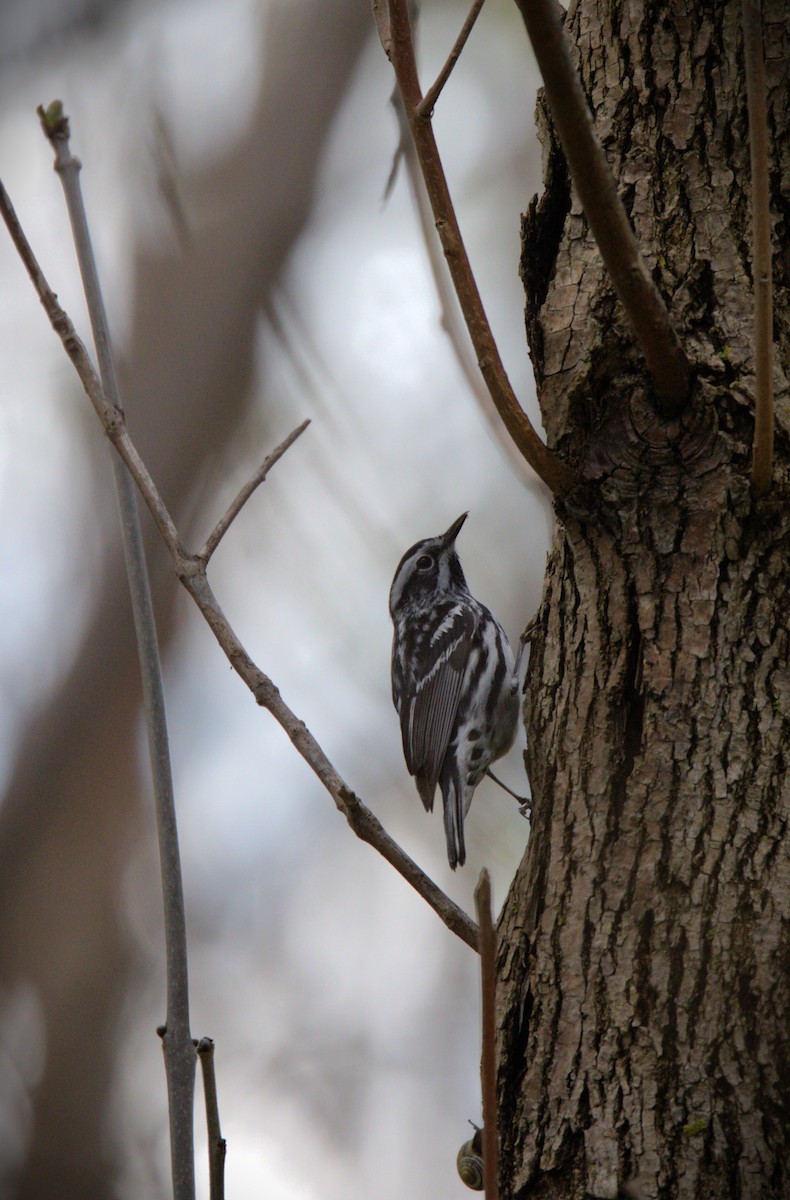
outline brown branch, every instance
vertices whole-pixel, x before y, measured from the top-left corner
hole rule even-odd
[[[214,552],[233,521],[252,494],[265,480],[269,471],[311,423],[307,418],[297,427],[267,456],[262,464],[240,490],[224,515],[209,535],[197,556],[207,565]]]
[[[439,96],[444,87],[462,52],[483,5],[484,0],[473,0],[471,8],[447,59],[439,73],[434,83],[425,94],[420,104],[420,116],[431,117]]]
[[[336,805],[356,835],[377,850],[429,904],[448,928],[470,947],[477,950],[477,925],[432,881],[386,832],[381,824],[343,780],[309,730],[286,705],[272,680],[254,664],[226,619],[207,581],[205,564],[200,557],[186,551],[161,496],[127,432],[122,412],[108,403],[86,351],[44,277],[16,217],[4,187],[0,181],[0,209],[52,325],[59,337],[107,434],[130,471],[172,557],[178,577],[197,604],[233,668],[251,690],[258,704],[268,709],[332,797]]]
[[[226,1153],[226,1142],[221,1132],[214,1062],[214,1040],[208,1037],[203,1037],[194,1044],[201,1066],[203,1080],[206,1115],[209,1161],[210,1189],[210,1200],[224,1200],[224,1169]]]
[[[753,278],[755,317],[755,421],[751,471],[752,494],[758,498],[767,494],[772,482],[774,437],[772,252],[771,241],[767,116],[763,37],[760,0],[742,0],[744,55],[749,121],[753,241]]]
[[[690,367],[661,296],[645,265],[601,145],[596,138],[591,116],[560,20],[557,0],[517,0],[540,69],[553,117],[579,198],[617,294],[634,331],[652,377],[661,410],[667,417],[677,416],[688,401],[690,389]]]
[[[482,988],[482,1036],[481,1077],[483,1118],[482,1147],[484,1189],[486,1200],[498,1200],[496,1056],[495,1039],[496,1004],[496,961],[497,937],[492,915],[490,876],[487,870],[482,869],[474,895],[478,922]]]
[[[468,327],[480,368],[499,415],[520,452],[553,493],[562,494],[572,486],[575,474],[543,442],[516,398],[495,343],[463,242],[429,117],[420,107],[423,99],[419,83],[406,0],[389,0],[389,28],[386,42],[424,178],[437,229],[463,314]]]
[[[267,709],[284,730],[297,751],[305,760],[329,793],[356,836],[376,849],[429,904],[449,929],[473,949],[477,949],[477,928],[473,921],[433,882],[390,836],[375,816],[346,784],[307,727],[286,704],[272,680],[254,664],[230,626],[214,596],[201,563],[193,557],[179,563],[176,559],[176,569],[182,582],[192,596],[233,667],[252,692],[258,704]]]
[[[400,145],[396,154],[396,162],[402,158],[416,210],[441,311],[441,325],[448,338],[462,373],[493,435],[521,480],[535,492],[544,495],[533,470],[519,451],[500,419],[473,352],[468,330],[463,320],[440,246],[435,236],[435,229],[430,204],[403,106],[397,88],[391,97],[401,131]]]
[[[390,836],[375,816],[346,784],[307,727],[286,704],[274,682],[254,664],[230,626],[214,596],[202,567],[193,559],[177,569],[182,582],[194,599],[231,664],[253,693],[257,703],[270,712],[329,793],[355,835],[376,849],[427,902],[450,930],[473,949],[477,949],[477,926],[421,869]]]
[[[377,31],[382,47],[389,58],[391,46],[391,30],[389,14],[388,0],[372,0],[372,9]]]

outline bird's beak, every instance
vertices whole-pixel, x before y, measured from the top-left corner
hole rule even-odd
[[[468,516],[468,512],[464,512],[459,516],[442,536],[441,539],[443,548],[447,548],[453,545],[459,532]]]

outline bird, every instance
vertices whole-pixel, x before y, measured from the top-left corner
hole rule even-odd
[[[468,515],[465,511],[442,534],[416,542],[402,557],[395,573],[389,595],[389,609],[393,624],[392,673],[392,699],[399,715],[405,761],[427,812],[432,812],[437,784],[441,789],[448,860],[452,870],[466,862],[464,822],[475,790],[493,762],[509,751],[515,737],[519,708],[518,669],[505,631],[489,609],[471,594],[454,544]]]

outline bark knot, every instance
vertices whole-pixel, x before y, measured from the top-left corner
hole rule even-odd
[[[617,472],[624,480],[631,479],[636,486],[647,471],[652,479],[670,473],[674,478],[682,468],[685,479],[702,475],[722,465],[727,455],[719,435],[718,423],[713,405],[692,402],[680,417],[668,420],[661,416],[647,391],[637,385],[621,403],[612,405],[605,419],[591,435],[587,446],[586,478],[594,480]]]

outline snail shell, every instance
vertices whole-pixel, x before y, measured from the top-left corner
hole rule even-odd
[[[483,1176],[482,1139],[481,1129],[476,1129],[473,1137],[462,1145],[457,1156],[457,1171],[463,1183],[472,1190],[482,1191],[484,1187]]]

